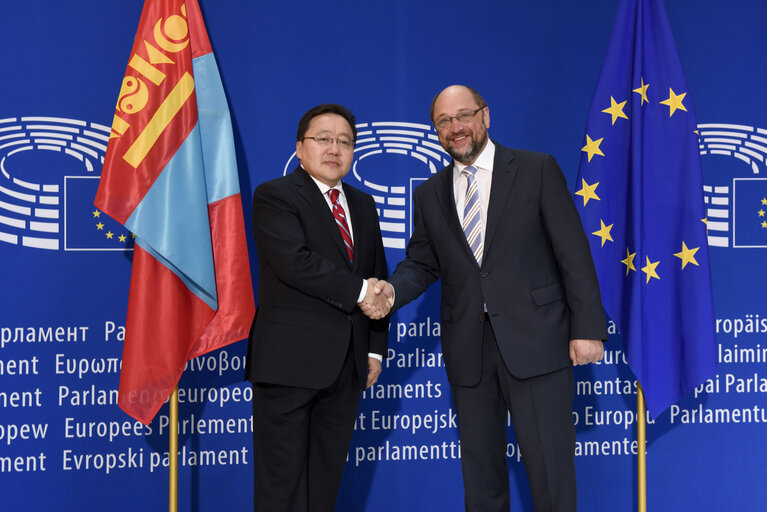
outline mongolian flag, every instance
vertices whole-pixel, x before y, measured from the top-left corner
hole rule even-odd
[[[136,235],[119,390],[119,406],[135,419],[148,424],[176,385],[188,360],[246,337],[254,314],[254,303],[230,116],[220,77],[197,0],[146,0],[118,100],[95,205]]]
[[[695,118],[662,0],[622,0],[588,117],[576,187],[575,198],[592,249],[605,309],[621,331],[628,362],[643,388],[650,413],[656,417],[716,370],[716,344],[701,167]]]

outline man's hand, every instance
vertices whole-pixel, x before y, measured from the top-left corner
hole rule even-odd
[[[393,303],[393,287],[384,281],[380,281],[374,277],[367,280],[368,284],[367,292],[363,300],[359,305],[364,314],[374,320],[380,319],[386,316],[389,312]],[[382,286],[381,283],[385,283],[386,287]]]
[[[382,363],[377,359],[373,357],[368,357],[368,373],[366,387],[367,388],[375,384],[382,370]]]
[[[598,362],[603,358],[604,352],[603,342],[601,340],[583,339],[570,339],[569,352],[570,358],[574,366]]]
[[[379,280],[376,284],[374,288],[374,293],[377,295],[386,297],[388,304],[391,309],[394,303],[395,293],[392,285],[388,282],[384,280]]]

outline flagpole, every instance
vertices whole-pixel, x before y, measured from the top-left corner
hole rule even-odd
[[[169,406],[169,419],[170,423],[169,436],[169,512],[177,512],[178,508],[178,386],[176,385],[171,394]]]
[[[641,384],[637,383],[638,388],[637,393],[637,427],[638,449],[638,512],[646,512],[646,452],[645,448],[646,444],[646,424],[645,420],[646,414],[645,399]]]

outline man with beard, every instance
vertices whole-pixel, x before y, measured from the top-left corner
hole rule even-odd
[[[442,350],[458,417],[466,511],[509,511],[509,483],[506,456],[506,417],[510,411],[537,511],[575,511],[577,504],[574,459],[575,430],[572,418],[573,384],[572,366],[600,361],[607,332],[597,279],[586,236],[561,171],[551,155],[504,147],[488,140],[489,110],[481,95],[467,86],[450,86],[437,95],[432,102],[431,117],[443,147],[454,161],[420,186],[414,193],[414,229],[405,258],[388,280],[377,283],[375,292],[385,294],[397,309],[420,295],[435,280],[442,278]]]

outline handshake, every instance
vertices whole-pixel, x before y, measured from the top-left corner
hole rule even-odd
[[[394,289],[387,281],[374,278],[369,278],[367,281],[367,291],[365,296],[362,301],[357,304],[366,316],[374,320],[378,320],[388,315],[394,302]]]

